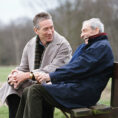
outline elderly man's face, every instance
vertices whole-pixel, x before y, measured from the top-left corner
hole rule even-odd
[[[85,42],[85,44],[88,44],[88,38],[91,36],[95,35],[99,33],[99,29],[98,28],[94,29],[91,28],[89,24],[84,24],[86,25],[83,25],[81,32],[81,38],[83,38]]]
[[[51,42],[53,39],[54,30],[53,21],[50,19],[49,19],[39,22],[39,29],[38,29],[34,32],[39,36],[41,41],[44,45],[48,42]]]

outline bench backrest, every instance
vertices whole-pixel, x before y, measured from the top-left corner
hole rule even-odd
[[[111,106],[114,107],[118,107],[118,62],[115,62],[114,64],[114,68],[112,80],[111,87]]]

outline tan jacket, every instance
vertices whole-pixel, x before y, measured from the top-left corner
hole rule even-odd
[[[42,60],[41,61],[41,65],[39,69],[35,70],[34,69],[35,50],[36,41],[36,37],[32,38],[26,45],[23,51],[23,52],[20,65],[17,69],[25,72],[32,71],[42,71],[47,73],[55,71],[55,69],[69,62],[71,58],[72,50],[69,43],[68,42],[65,38],[56,32],[55,31],[53,41],[47,46],[43,54]],[[19,94],[17,95],[21,96],[22,92],[23,89],[28,86],[32,84],[32,82],[33,81],[29,80],[25,82],[24,82],[21,87],[17,90],[14,90],[13,87],[9,86],[10,85],[6,82],[0,90],[0,98],[2,102],[3,102],[7,99],[5,98],[11,94]]]

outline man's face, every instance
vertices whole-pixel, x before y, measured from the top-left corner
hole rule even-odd
[[[40,22],[39,23],[39,29],[35,30],[35,32],[40,38],[41,42],[45,44],[45,43],[50,42],[53,40],[54,29],[53,22],[51,19],[46,19],[48,20],[44,20]]]
[[[84,24],[86,25],[83,25],[81,32],[81,38],[84,39],[86,45],[87,43],[88,45],[88,38],[91,36],[95,35],[99,33],[99,29],[98,28],[94,29],[91,28],[89,24]]]

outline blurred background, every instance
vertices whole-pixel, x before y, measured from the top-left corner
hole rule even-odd
[[[58,32],[66,37],[70,43],[72,47],[74,52],[78,45],[79,45],[83,42],[80,36],[82,24],[83,21],[94,17],[102,19],[101,20],[105,26],[105,32],[108,34],[109,38],[113,51],[115,59],[115,61],[118,61],[118,7],[118,0],[0,0],[0,88],[4,82],[6,82],[7,77],[11,70],[15,68],[15,66],[20,64],[21,57],[23,49],[28,40],[29,40],[35,35],[33,31],[33,25],[32,20],[34,16],[38,13],[43,11],[47,11],[52,15],[54,23],[55,29]],[[108,85],[103,93],[102,98],[100,101],[100,103],[108,104],[109,106],[110,101],[110,97],[111,81],[109,81]],[[0,101],[0,118],[8,118],[8,110],[7,105],[3,106]],[[65,118],[63,114],[57,109],[56,108],[55,117],[56,118]],[[12,65],[14,66],[9,66]]]
[[[54,23],[55,29],[58,32],[66,37],[70,43],[73,49],[73,52],[77,47],[78,45],[82,43],[82,39],[80,37],[82,22],[93,17],[100,18],[103,23],[104,23],[105,27],[105,31],[108,35],[109,36],[109,40],[111,44],[115,58],[115,61],[118,61],[118,8],[118,0],[10,0],[0,0],[0,66],[7,65],[19,65],[20,62],[23,49],[27,41],[31,39],[34,36],[32,20],[34,16],[38,13],[42,11],[47,11],[52,15]]]

